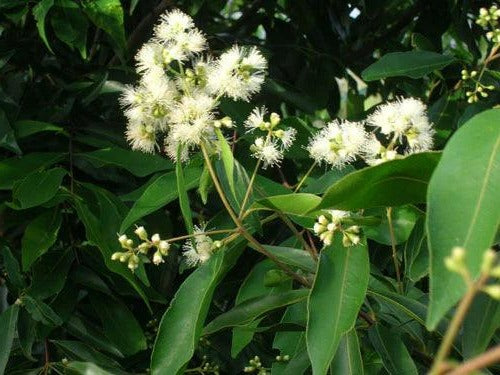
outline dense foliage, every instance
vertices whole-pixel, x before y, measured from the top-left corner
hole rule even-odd
[[[280,0],[161,0],[0,0],[0,374],[74,373],[78,374],[177,373],[222,374],[375,374],[464,373],[483,368],[484,374],[499,371],[500,271],[496,254],[500,216],[500,93],[500,10],[488,1],[365,0],[349,1]],[[174,13],[190,27],[168,29],[173,19],[159,18],[175,8],[192,17],[195,27],[180,13]],[[199,64],[190,62],[207,46],[213,58]],[[184,33],[191,33],[179,51],[176,44]],[[160,55],[161,75],[152,67]]]

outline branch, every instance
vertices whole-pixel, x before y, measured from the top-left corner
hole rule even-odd
[[[476,357],[465,362],[455,369],[446,375],[463,375],[470,374],[477,370],[487,367],[500,361],[500,345],[498,345]]]

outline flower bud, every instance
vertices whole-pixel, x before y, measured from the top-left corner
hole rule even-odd
[[[276,113],[274,112],[270,114],[270,123],[272,127],[274,127],[280,123],[281,119],[279,115]]]
[[[320,234],[326,230],[326,227],[323,225],[317,222],[316,222],[313,227],[313,229],[316,234]]]
[[[490,272],[495,262],[496,258],[496,252],[492,249],[487,249],[483,255],[483,258],[481,268],[481,273],[485,274],[486,275],[490,274]]]
[[[128,249],[127,243],[128,237],[124,234],[118,237],[119,244],[120,243],[122,247],[122,248],[127,249]]]
[[[285,355],[282,357],[283,361],[289,361],[290,360],[290,356],[289,355]]]
[[[329,222],[327,218],[323,215],[322,215],[318,217],[318,222],[323,225],[325,226],[328,225]]]
[[[221,128],[222,124],[220,120],[214,120],[213,125],[214,127],[218,129]]]
[[[494,285],[489,285],[482,288],[482,292],[483,291],[493,298],[493,299],[500,300],[500,284],[496,284]]]
[[[148,237],[148,236],[147,232],[143,226],[140,226],[136,228],[134,232],[141,240],[146,241],[147,241]]]
[[[470,76],[472,77],[476,77],[478,73],[478,72],[474,70],[475,71],[471,71]]]
[[[148,253],[151,246],[148,242],[142,242],[138,247],[139,252],[143,254],[147,254]]]
[[[500,278],[500,265],[497,265],[497,266],[492,269],[491,268],[490,275],[491,277]]]
[[[131,254],[131,253],[126,252],[128,253],[121,253],[120,258],[119,256],[119,261],[123,263],[127,262]]]
[[[276,137],[281,139],[284,135],[285,134],[283,130],[281,129],[279,129],[273,132],[273,133]]]
[[[164,262],[162,255],[160,252],[161,251],[156,251],[153,256],[153,258],[152,260],[155,265],[159,265],[159,264]]]
[[[160,235],[157,233],[155,234],[151,237],[151,242],[156,246],[158,246],[161,240]]]
[[[333,232],[327,231],[329,232],[323,232],[326,234],[323,239],[324,245],[328,246],[331,245],[333,236]]]
[[[227,128],[232,128],[234,125],[232,119],[228,116],[226,116],[220,120],[222,125],[226,127]]]
[[[213,249],[217,249],[221,248],[223,244],[222,241],[217,240],[213,242],[212,247]]]
[[[162,255],[168,255],[168,252],[170,248],[170,244],[168,241],[164,240],[160,241],[160,242],[158,246],[158,249]]]
[[[121,257],[122,253],[120,252],[116,252],[112,254],[111,259],[111,260],[115,261],[119,259]]]

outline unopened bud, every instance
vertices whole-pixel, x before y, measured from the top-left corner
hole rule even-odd
[[[128,237],[124,234],[118,237],[119,244],[120,243],[122,247],[122,248],[126,249],[128,248],[127,243]]]
[[[318,222],[323,225],[327,226],[329,222],[327,218],[323,215],[322,215],[318,217]]]
[[[153,260],[152,260],[155,265],[159,265],[159,264],[164,262],[162,255],[160,252],[161,251],[156,251],[153,256]]]
[[[482,288],[482,292],[483,291],[493,298],[493,299],[500,300],[500,284],[496,284],[494,285],[489,285]]]
[[[320,234],[324,232],[326,229],[326,227],[318,222],[314,224],[313,229],[316,234]]]
[[[473,77],[477,76],[478,72],[477,74],[477,71],[471,71],[470,76]]]
[[[121,252],[116,252],[112,254],[111,259],[112,260],[114,261],[119,260],[122,254]]]
[[[170,248],[170,244],[168,241],[164,240],[160,241],[160,242],[158,246],[158,249],[162,255],[167,255]]]
[[[289,355],[285,355],[282,357],[283,361],[289,361],[290,360],[290,356]]]
[[[281,129],[279,129],[273,132],[273,133],[276,137],[281,139],[284,135],[285,134],[283,130]]]
[[[215,241],[214,241],[212,245],[213,249],[217,249],[221,248],[223,244],[222,241],[218,240],[217,240]]]
[[[158,246],[161,240],[160,235],[157,233],[155,234],[151,237],[151,242],[156,246]]]
[[[274,112],[270,114],[270,123],[272,127],[274,127],[279,124],[279,123],[281,120],[280,116],[276,113]]]
[[[495,262],[496,258],[496,252],[492,249],[487,249],[483,255],[483,258],[481,268],[481,273],[485,274],[486,275],[490,274],[490,272]]]
[[[148,253],[151,246],[148,242],[142,242],[138,247],[139,252],[143,254],[147,254]]]
[[[140,226],[136,228],[134,232],[141,240],[146,241],[147,241],[148,237],[148,236],[147,232],[143,226]]]
[[[232,120],[228,115],[220,120],[221,124],[227,128],[232,128],[234,124]]]

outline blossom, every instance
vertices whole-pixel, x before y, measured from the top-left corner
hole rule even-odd
[[[320,215],[314,225],[313,229],[325,246],[331,245],[334,234],[338,231],[342,233],[342,242],[345,247],[354,246],[358,245],[361,241],[360,233],[360,229],[357,225],[352,225],[346,228],[343,228],[344,220],[345,219],[351,216],[351,212],[339,210],[327,210],[324,215]]]
[[[292,145],[295,140],[297,132],[296,129],[292,128],[288,128],[284,130],[280,129],[274,132],[275,137],[276,137],[280,140],[281,146],[282,149],[285,150],[289,149]]]
[[[350,162],[354,161],[356,156],[360,154],[367,139],[367,135],[362,124],[362,123],[335,120],[331,122],[324,128],[317,133],[310,141],[307,149],[313,159],[319,163],[325,162],[335,168],[341,168]]]
[[[255,141],[251,147],[252,155],[253,156],[263,162],[263,169],[265,169],[269,166],[279,165],[283,158],[283,154],[279,148],[277,143],[263,137],[258,137]]]
[[[194,28],[194,22],[190,16],[177,9],[171,11],[166,13],[161,16],[159,24],[155,28],[155,35],[157,38],[166,42],[174,40],[178,35],[186,32],[193,28]]]
[[[260,91],[261,86],[263,83],[267,68],[267,61],[255,47],[248,48],[240,47],[235,45],[228,51],[222,54],[216,62],[214,68],[211,72],[208,78],[208,87],[211,92],[219,96],[225,95],[235,100],[241,100],[248,101],[252,95]]]
[[[153,126],[134,121],[128,123],[126,133],[126,137],[131,145],[132,149],[142,151],[146,153],[152,153],[155,151],[156,143],[156,135]]]
[[[194,237],[183,245],[183,256],[185,257],[186,263],[189,267],[193,267],[206,262],[210,258],[214,251],[218,246],[219,241],[215,242],[208,236],[204,234],[205,228],[196,226],[194,228]]]
[[[267,113],[267,108],[264,106],[260,107],[255,107],[250,114],[244,124],[244,125],[247,129],[248,132],[254,131],[255,129],[259,129],[264,130],[266,127],[266,123],[264,119],[264,118]]]
[[[136,72],[141,73],[157,68],[163,68],[163,48],[160,44],[153,42],[148,42],[141,47],[137,53],[135,57],[136,61]]]

